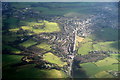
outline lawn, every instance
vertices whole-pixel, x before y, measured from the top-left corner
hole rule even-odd
[[[59,57],[50,52],[49,52],[45,54],[44,54],[43,58],[47,61],[51,63],[57,64],[58,66],[62,67],[67,64],[66,62],[62,62]]]
[[[50,45],[46,43],[42,43],[35,46],[38,48],[40,48],[48,51],[51,50],[51,45]]]
[[[37,42],[36,42],[31,39],[28,40],[24,42],[19,44],[19,45],[24,47],[27,48],[33,45],[37,44]]]

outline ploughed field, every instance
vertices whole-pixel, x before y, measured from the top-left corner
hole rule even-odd
[[[3,13],[2,42],[2,53],[3,51],[2,57],[3,61],[2,65],[3,71],[3,78],[65,78],[69,77],[68,73],[67,73],[69,65],[68,58],[67,56],[70,51],[71,47],[69,47],[73,42],[73,33],[71,30],[71,25],[77,25],[77,24],[73,22],[78,20],[79,19],[85,19],[91,15],[99,16],[99,14],[102,14],[100,10],[106,6],[103,5],[107,3],[100,4],[98,3],[3,3]],[[91,78],[114,78],[118,76],[119,55],[118,44],[118,31],[119,29],[113,27],[105,26],[107,25],[102,23],[102,24],[97,25],[99,27],[97,27],[93,25],[93,27],[89,29],[83,29],[82,31],[78,31],[76,38],[76,52],[73,67],[73,73],[75,73],[73,77],[86,78],[84,77]],[[87,32],[89,32],[93,30],[90,35],[84,36],[79,35],[80,32],[85,32],[85,30],[91,30]],[[98,24],[105,21],[98,20]],[[111,9],[111,4],[107,4]],[[102,10],[104,11],[102,12],[106,14],[106,11]],[[110,13],[112,14],[115,12],[114,11]],[[114,20],[113,16],[111,18]],[[64,29],[65,26],[67,30]],[[107,17],[109,16],[108,14]],[[78,18],[75,17],[77,16]]]

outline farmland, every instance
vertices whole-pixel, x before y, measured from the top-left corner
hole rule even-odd
[[[116,3],[78,3],[58,3],[54,2],[48,3],[35,2],[35,3],[30,2],[30,3],[25,2],[23,3],[12,2],[10,3],[2,3],[3,7],[2,12],[3,12],[2,21],[2,43],[3,71],[3,78],[22,78],[20,79],[29,78],[33,78],[31,79],[40,78],[96,78],[118,78],[118,73],[119,57],[120,57],[119,53],[118,36],[119,29],[117,26],[117,22],[116,17],[119,17],[114,13],[117,13],[116,7]]]

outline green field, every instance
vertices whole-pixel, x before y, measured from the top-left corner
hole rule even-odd
[[[24,42],[19,44],[21,46],[25,47],[26,48],[36,44],[37,42],[34,41],[30,39]]]
[[[49,53],[44,54],[43,58],[47,61],[51,63],[57,64],[58,66],[63,67],[65,64],[66,66],[66,63],[61,61],[60,58],[49,52]]]
[[[20,27],[24,30],[27,30],[33,32],[32,34],[35,34],[46,33],[59,32],[60,30],[59,25],[58,24],[53,22],[49,22],[44,20],[45,21],[40,21],[40,23],[32,22],[21,21],[21,24],[25,25]]]
[[[103,72],[100,72],[96,74],[95,75],[96,78],[112,78],[114,77],[105,71],[101,71]]]
[[[48,51],[51,50],[51,45],[46,43],[42,43],[35,46],[38,48],[40,48]]]
[[[98,62],[95,62],[95,63],[98,67],[105,66],[113,65],[113,63],[118,63],[118,60],[113,58],[108,57],[103,60],[99,60]]]
[[[3,73],[4,71],[3,75],[4,77],[11,78],[65,78],[66,77],[65,73],[64,73],[61,71],[56,70],[52,69],[53,70],[42,69],[44,70],[33,67],[36,65],[34,64],[29,64],[13,67],[10,66],[21,62],[22,62],[21,59],[23,56],[13,55],[8,55],[4,54],[2,55],[3,57],[3,66],[2,64],[3,68]]]
[[[16,54],[20,54],[22,51],[18,49],[7,45],[3,45],[3,47],[2,47],[5,52],[6,50],[12,53]]]
[[[87,42],[85,43],[81,43],[81,46],[78,50],[78,54],[85,55],[87,55],[89,51],[90,51],[94,50],[92,48],[92,42]]]
[[[90,63],[91,62],[87,63],[80,64],[80,65],[86,72],[87,75],[92,78],[96,77],[97,78],[104,78],[102,77],[107,78],[111,77],[109,78],[114,77],[105,71],[118,71],[118,64],[114,64],[114,63],[118,63],[118,60],[113,58],[108,57],[104,59],[96,62]],[[104,73],[105,74],[100,74],[100,73]]]
[[[103,41],[110,40],[108,41],[118,40],[118,35],[119,37],[118,33],[119,35],[118,31],[120,30],[116,29],[115,29],[108,27],[104,28],[97,28],[93,33],[91,37],[93,40],[99,41]]]
[[[109,41],[105,42],[99,42],[95,44],[93,44],[94,50],[98,50],[109,51],[113,51],[117,52],[118,50],[118,42],[116,41]]]
[[[4,71],[4,67],[10,67],[10,65],[22,62],[21,59],[23,56],[15,55],[3,54],[2,56],[3,64],[2,62],[3,69]]]

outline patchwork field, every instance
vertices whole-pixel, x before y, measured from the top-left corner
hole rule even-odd
[[[112,58],[108,57],[104,59],[96,62],[90,63],[84,63],[79,65],[85,70],[87,75],[90,77],[95,78],[93,77],[100,78],[105,77],[103,78],[115,77],[107,72],[110,71],[118,71],[118,63],[117,65],[118,61],[119,60]]]

